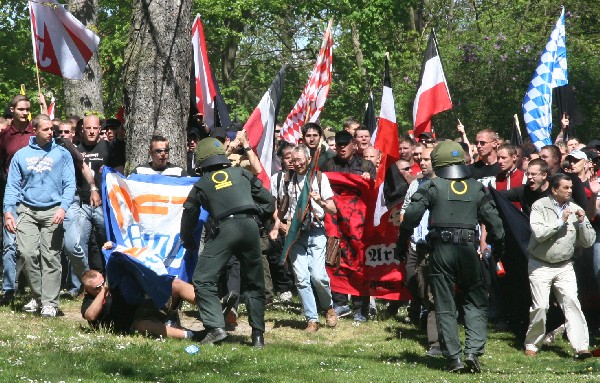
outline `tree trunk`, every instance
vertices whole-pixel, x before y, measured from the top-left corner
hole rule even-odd
[[[452,33],[452,29],[454,20],[454,16],[455,0],[450,0],[450,4],[448,8],[447,17],[448,17],[447,34],[447,41],[449,42],[451,41]]]
[[[353,20],[351,23],[351,33],[353,49],[354,50],[357,66],[365,87],[365,91],[369,92],[371,89],[367,76],[366,70],[364,66],[364,60],[362,52],[360,45],[360,33]]]
[[[222,55],[222,70],[223,86],[229,86],[234,77],[235,62],[240,39],[239,35],[244,31],[244,25],[240,20],[232,19],[225,20],[225,26],[232,31],[228,38],[227,44]]]
[[[186,126],[189,113],[190,71],[192,57],[190,36],[191,22],[191,0],[154,1],[150,0],[132,0],[132,25],[125,54],[126,60],[124,71],[124,92],[127,166],[126,172],[138,165],[148,161],[148,146],[152,135],[162,135],[169,140],[171,149],[169,162],[185,168],[186,138]]]
[[[102,96],[102,73],[100,65],[98,52],[94,52],[87,66],[82,80],[76,80],[64,79],[64,111],[67,116],[75,114],[82,117],[86,111],[99,114],[103,114],[104,110]],[[69,7],[69,11],[90,30],[96,31],[96,26],[98,14],[98,0],[90,0],[88,1],[73,2]]]

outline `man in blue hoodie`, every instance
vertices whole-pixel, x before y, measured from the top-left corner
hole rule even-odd
[[[17,151],[10,163],[4,199],[4,226],[10,232],[16,234],[18,256],[22,259],[27,278],[30,284],[33,298],[23,309],[36,314],[40,308],[42,317],[53,317],[57,316],[61,278],[61,265],[60,254],[63,242],[63,230],[62,225],[66,212],[74,197],[76,187],[73,161],[68,151],[54,142],[52,122],[47,115],[38,115],[33,121],[35,137],[30,138],[29,145]],[[15,219],[17,213],[19,217],[18,223]]]

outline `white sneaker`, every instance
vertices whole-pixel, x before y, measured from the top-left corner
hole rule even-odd
[[[37,312],[39,308],[39,304],[37,300],[34,298],[32,298],[27,304],[22,307],[22,310],[26,312],[32,313],[36,313]]]
[[[40,314],[43,317],[49,318],[52,317],[56,317],[58,310],[56,307],[52,306],[43,306]]]
[[[279,299],[283,302],[287,302],[291,301],[293,296],[291,292],[289,291],[285,291],[287,292],[284,292],[279,295]]]

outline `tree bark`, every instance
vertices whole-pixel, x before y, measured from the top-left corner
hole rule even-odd
[[[98,52],[94,52],[94,54],[89,61],[82,80],[76,80],[64,79],[64,111],[67,116],[75,114],[82,117],[85,112],[90,112],[100,114],[104,113],[102,94],[102,74]],[[98,0],[85,1],[75,2],[69,6],[69,11],[90,30],[96,31],[96,26],[98,15]]]
[[[190,40],[191,18],[191,0],[154,1],[150,0],[132,0],[132,12],[131,29],[125,55],[126,59],[124,71],[124,90],[127,172],[137,165],[148,161],[148,146],[152,135],[162,135],[170,141],[170,162],[185,168],[186,138],[186,126],[189,113],[190,71],[192,57]]]
[[[358,69],[362,79],[365,87],[365,91],[369,92],[371,89],[367,76],[366,70],[364,66],[364,59],[361,47],[360,46],[360,33],[356,25],[355,21],[351,21],[351,33],[353,48]]]
[[[244,30],[244,24],[242,21],[234,19],[225,19],[225,26],[232,31],[228,37],[227,44],[222,55],[222,65],[221,69],[222,71],[223,85],[228,87],[234,78],[234,74],[235,62],[239,45],[240,38],[239,36]]]

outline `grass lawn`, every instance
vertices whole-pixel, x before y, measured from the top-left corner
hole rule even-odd
[[[447,362],[442,358],[429,358],[424,355],[426,339],[423,331],[395,319],[370,321],[359,325],[343,318],[334,330],[323,328],[313,335],[304,334],[299,303],[275,304],[266,314],[268,331],[265,336],[267,345],[264,350],[256,350],[249,346],[249,329],[246,315],[242,313],[238,329],[220,346],[201,346],[198,353],[190,355],[184,349],[191,341],[149,339],[139,336],[116,336],[108,333],[90,331],[78,312],[80,301],[63,301],[62,306],[65,316],[52,319],[45,319],[5,307],[0,308],[0,382],[275,382],[526,382],[600,382],[600,363],[594,358],[584,362],[574,362],[568,341],[559,339],[534,359],[523,356],[522,343],[509,333],[491,333],[487,345],[487,353],[482,357],[483,373],[455,375],[444,371]],[[200,321],[184,315],[182,323],[195,329],[201,328]],[[592,349],[598,341],[592,338]]]

